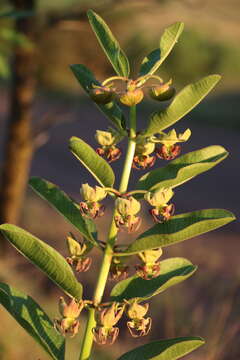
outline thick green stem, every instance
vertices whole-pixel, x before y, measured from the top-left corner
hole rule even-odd
[[[115,221],[116,210],[114,210],[113,215],[112,221],[110,226],[107,243],[101,267],[94,294],[93,298],[93,302],[96,307],[100,303],[101,303],[108,277],[112,260],[113,252],[113,248],[117,237],[118,229],[116,226]],[[121,179],[119,188],[119,192],[123,193],[127,191],[130,176],[132,165],[136,144],[135,140],[136,134],[136,106],[132,106],[130,110],[129,124],[130,132],[127,151]],[[93,308],[89,310],[89,315],[84,337],[82,345],[81,352],[79,360],[89,360],[90,358],[92,348],[93,340],[92,328],[94,327],[95,323],[94,315],[95,309]]]
[[[93,340],[92,330],[95,325],[95,309],[93,308],[89,308],[89,313],[84,335],[83,342],[84,346],[82,346],[81,350],[80,359],[89,359],[90,354],[89,350],[91,351]]]

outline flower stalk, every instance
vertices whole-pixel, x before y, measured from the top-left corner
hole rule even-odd
[[[116,209],[114,209],[113,214],[112,221],[109,229],[108,238],[99,274],[94,293],[93,300],[94,307],[96,307],[101,303],[104,292],[109,274],[110,269],[114,252],[114,247],[116,240],[118,229],[115,222],[116,213]],[[127,151],[123,168],[123,170],[119,188],[119,193],[125,193],[127,190],[129,182],[135,150],[136,144],[135,137],[136,139],[136,104],[130,108],[129,121],[129,135]],[[95,308],[90,308],[89,311],[87,323],[84,336],[79,360],[89,360],[90,358],[93,342],[93,334],[92,330],[96,324],[95,317]]]

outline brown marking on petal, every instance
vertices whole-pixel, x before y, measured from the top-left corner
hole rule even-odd
[[[181,150],[181,146],[179,145],[173,145],[170,147],[165,146],[167,145],[162,145],[162,146],[157,148],[156,151],[156,155],[161,159],[167,160],[171,160],[175,158],[180,154]]]

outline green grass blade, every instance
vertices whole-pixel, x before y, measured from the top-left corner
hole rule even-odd
[[[174,124],[188,113],[199,103],[200,103],[203,99],[214,87],[218,83],[220,79],[220,75],[210,75],[196,82],[185,87],[182,91],[177,94],[172,102],[166,109],[153,113],[151,116],[148,127],[144,133],[144,136],[149,136],[164,130]]]
[[[99,246],[96,240],[97,236],[97,232],[96,227],[93,221],[82,216],[79,209],[71,198],[69,197],[61,190],[54,184],[41,178],[37,177],[34,177],[30,179],[29,183],[31,187],[38,195],[44,199],[66,219],[79,231],[84,238],[88,240],[95,245]]]
[[[112,123],[114,125],[120,130],[122,130],[126,128],[126,121],[122,111],[118,105],[114,102],[114,101],[104,105],[100,104],[95,104]],[[93,88],[93,85],[101,85],[99,81],[96,80],[92,72],[85,66],[81,64],[75,64],[70,66],[71,69],[76,78],[84,90],[89,94],[89,90]]]
[[[132,350],[121,356],[118,360],[176,360],[190,353],[205,343],[203,339],[199,337],[182,337],[180,338],[176,338],[152,342]]]
[[[54,360],[64,360],[65,348],[65,338],[56,331],[52,322],[43,310],[31,297],[4,283],[0,283],[0,302],[2,305],[11,315],[26,331]]]
[[[115,179],[114,173],[112,169],[108,163],[101,157],[95,152],[95,150],[82,140],[76,137],[72,137],[69,143],[69,147],[71,151],[76,157],[85,167],[93,176],[99,183],[102,187],[112,187],[114,183]]]
[[[207,209],[178,215],[173,217],[168,221],[156,225],[151,228],[142,234],[129,246],[125,252],[126,255],[140,252],[148,249],[152,249],[160,247],[165,247],[197,236],[218,228],[234,220],[235,216],[229,211],[221,209]]]
[[[161,272],[159,276],[150,280],[145,280],[137,276],[133,276],[119,282],[115,285],[111,292],[111,300],[120,302],[124,300],[124,299],[128,300],[136,298],[140,299],[141,301],[146,300],[164,291],[170,287],[179,283],[183,281],[192,275],[196,271],[197,267],[193,266],[191,262],[183,258],[170,258],[160,262],[160,266]]]
[[[116,72],[119,76],[128,77],[130,71],[128,59],[122,50],[119,44],[113,35],[110,29],[101,17],[90,9],[87,13],[90,24],[102,48],[113,67]]]
[[[180,22],[176,22],[165,29],[163,34],[160,40],[160,47],[151,52],[148,56],[144,58],[140,68],[140,72],[139,75],[142,76],[149,74],[150,75],[154,74],[167,57],[177,42],[184,28],[184,23]]]
[[[2,224],[0,227],[0,231],[5,238],[24,256],[31,262],[41,270],[58,286],[68,295],[79,300],[82,298],[82,285],[77,280],[71,268],[66,261],[63,256],[50,246],[28,232],[14,225],[8,224]]]
[[[211,146],[198,150],[185,154],[170,162],[169,162],[167,166],[157,169],[151,171],[143,175],[139,180],[136,186],[136,189],[141,190],[145,190],[152,191],[158,188],[162,187],[166,188],[170,187],[173,188],[178,186],[190,180],[196,176],[200,174],[209,170],[225,159],[228,155],[228,152],[221,146]]]

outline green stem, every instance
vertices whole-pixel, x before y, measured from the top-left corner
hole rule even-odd
[[[93,302],[96,307],[100,303],[101,303],[107,281],[114,252],[113,249],[116,239],[118,231],[115,222],[116,208],[113,213],[113,216],[108,235],[108,239],[97,282],[93,298]],[[136,106],[132,106],[130,109],[129,124],[130,132],[127,151],[121,179],[119,188],[119,192],[123,193],[127,191],[130,176],[132,165],[136,144],[135,140],[136,134]],[[93,342],[93,338],[92,329],[95,325],[95,321],[94,317],[95,309],[93,308],[89,310],[89,315],[85,333],[82,345],[81,352],[79,360],[89,360],[90,358]]]
[[[95,324],[95,309],[93,308],[89,308],[89,313],[87,322],[84,335],[83,341],[83,345],[81,349],[80,359],[85,359],[85,360],[89,359],[89,355],[90,356],[89,350],[91,351],[93,340],[92,329],[94,328]]]

